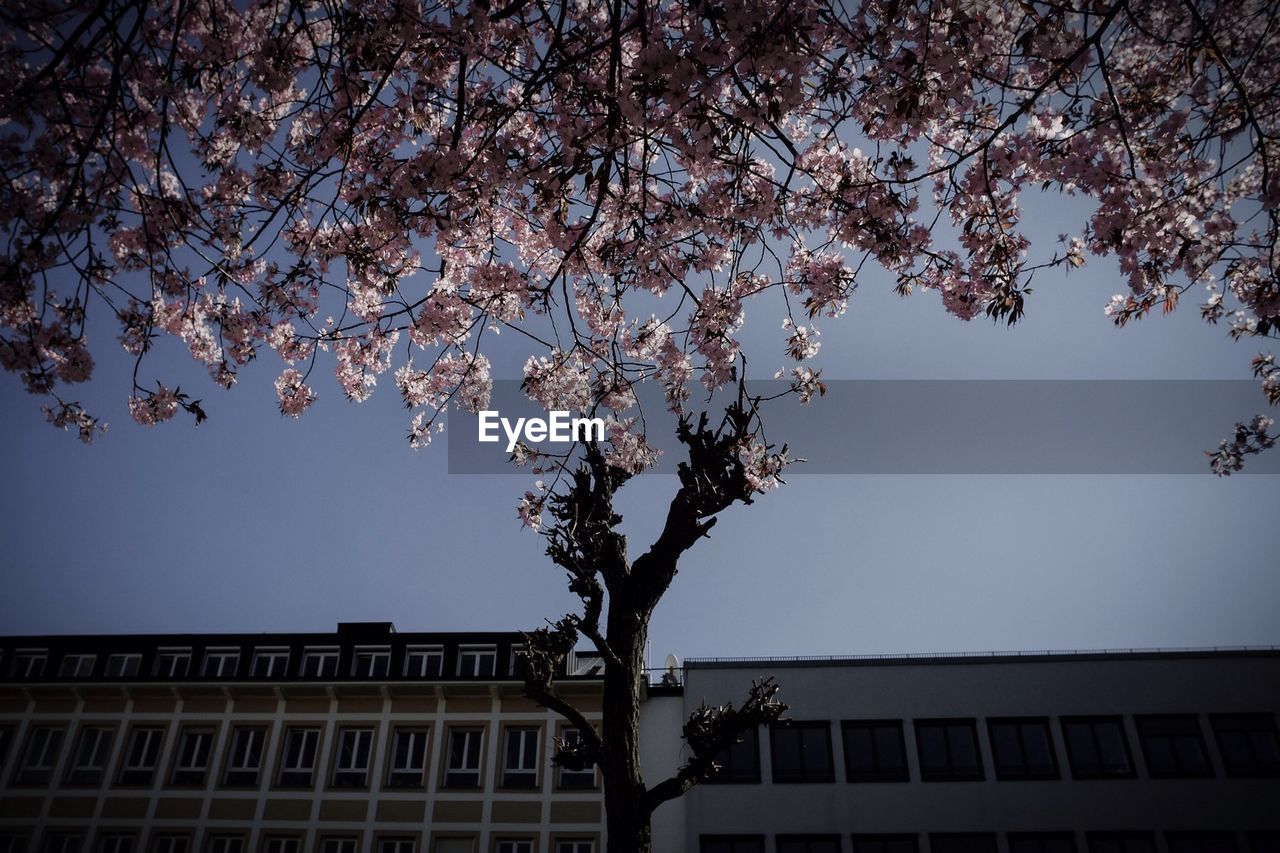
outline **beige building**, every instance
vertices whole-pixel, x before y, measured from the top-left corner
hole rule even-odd
[[[397,633],[391,623],[344,623],[330,634],[59,636],[0,639],[0,853],[599,853],[602,828],[602,798],[595,773],[562,771],[549,762],[555,736],[566,735],[559,717],[522,696],[516,655],[522,636],[514,633]],[[600,682],[588,660],[558,683],[591,718],[598,718]]]

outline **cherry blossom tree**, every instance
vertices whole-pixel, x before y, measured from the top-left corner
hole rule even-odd
[[[546,408],[608,413],[608,439],[537,463],[550,475],[519,503],[523,522],[540,531],[583,609],[530,637],[528,692],[579,725],[584,737],[559,749],[558,762],[602,768],[611,851],[647,851],[651,812],[713,770],[714,755],[745,729],[781,714],[773,683],[758,684],[741,706],[704,709],[685,726],[689,763],[650,785],[638,773],[637,725],[648,620],[687,552],[726,509],[776,487],[788,456],[763,440],[760,402],[745,394],[741,332],[749,311],[781,326],[782,376],[805,401],[822,391],[817,325],[842,315],[867,264],[888,270],[901,292],[932,291],[955,317],[1015,323],[1030,306],[1031,284],[1097,259],[1120,270],[1128,287],[1104,306],[1117,325],[1175,307],[1191,288],[1208,289],[1200,313],[1239,339],[1274,339],[1280,323],[1276,244],[1280,190],[1280,14],[1269,0],[1071,0],[1059,2],[756,0],[514,0],[503,2],[280,0],[14,0],[0,9],[0,227],[0,363],[46,402],[48,420],[90,442],[105,426],[70,391],[93,374],[93,350],[117,343],[136,358],[127,404],[135,421],[150,426],[185,412],[202,421],[205,405],[152,372],[159,340],[176,337],[225,389],[258,357],[276,364],[280,412],[296,418],[326,392],[363,401],[388,373],[411,413],[410,442],[425,446],[453,406],[475,412],[489,403],[498,331],[520,346],[525,393]],[[631,556],[612,498],[655,458],[634,402],[638,383],[657,383],[680,420],[679,484],[659,536],[641,556]],[[581,636],[607,661],[600,731],[555,693],[554,675]],[[1063,192],[1085,209],[1077,232],[1045,245],[1022,215],[1026,192]],[[1209,455],[1224,475],[1276,441],[1260,414]],[[739,391],[727,409],[699,418],[691,384]],[[1280,402],[1280,367],[1264,352],[1252,364],[1269,404]]]

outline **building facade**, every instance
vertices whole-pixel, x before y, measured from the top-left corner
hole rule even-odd
[[[697,786],[672,810],[658,812],[656,833],[675,849],[708,853],[1280,853],[1280,747],[1276,733],[1280,703],[1280,650],[894,657],[811,660],[686,661],[682,694],[651,698],[649,712],[668,721],[680,720],[700,705],[740,701],[753,678],[777,677],[790,723],[759,731],[722,756],[718,781]]]
[[[553,767],[553,738],[574,736],[559,717],[522,696],[517,633],[397,633],[389,623],[346,623],[330,634],[23,637],[0,639],[0,853],[601,853],[605,836],[598,775]],[[718,776],[658,810],[654,823],[654,853],[1280,853],[1280,650],[925,656],[795,660],[695,660],[653,679],[643,706],[640,731],[644,777],[655,784],[686,761],[680,727],[698,705],[740,701],[752,679],[773,676],[782,684],[790,721],[754,732],[721,756]],[[558,688],[592,719],[599,720],[600,659],[584,655],[571,660]]]
[[[523,697],[517,657],[521,634],[398,634],[390,623],[348,623],[327,634],[24,637],[0,639],[0,853],[598,853],[602,831],[602,799],[595,772],[569,772],[550,765],[554,736],[574,736],[558,717]],[[560,689],[592,718],[599,718],[600,679],[588,660],[559,680]]]

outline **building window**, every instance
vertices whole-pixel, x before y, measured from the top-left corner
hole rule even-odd
[[[273,836],[265,837],[262,849],[264,853],[300,853],[301,849],[301,838],[294,836]]]
[[[280,679],[287,675],[289,656],[288,649],[259,649],[255,651],[251,669],[251,676],[255,678],[269,678]]]
[[[317,648],[315,649],[306,649],[303,654],[301,675],[305,677],[326,678],[333,678],[337,676],[339,656],[338,650],[331,648]]]
[[[1133,770],[1121,717],[1079,717],[1075,718],[1062,718],[1061,723],[1073,777],[1077,779],[1110,778],[1120,778],[1133,776]]]
[[[119,778],[119,784],[127,786],[149,786],[152,782],[165,730],[158,728],[135,728],[130,733]]]
[[[316,756],[321,732],[318,728],[290,728],[286,732],[283,756],[278,782],[280,787],[312,787]]]
[[[134,677],[139,673],[142,659],[141,654],[114,654],[108,657],[106,664],[105,677],[112,678]]]
[[[396,729],[392,741],[391,767],[388,775],[387,788],[420,788],[425,786],[426,757],[429,739],[429,729]]]
[[[1112,833],[1088,833],[1086,837],[1088,853],[1154,853],[1155,849],[1152,833],[1136,832],[1114,832]]]
[[[232,649],[210,649],[205,654],[201,673],[202,677],[230,678],[235,676],[239,660],[239,651]]]
[[[496,841],[494,848],[494,853],[533,853],[534,845],[532,840],[528,839],[500,839]]]
[[[1280,777],[1280,739],[1277,735],[1275,717],[1271,714],[1229,714],[1210,716],[1211,721],[1227,775],[1235,777]]]
[[[30,730],[22,756],[22,760],[14,779],[14,784],[21,786],[46,786],[51,782],[54,768],[58,760],[64,731],[61,727],[47,726],[36,726]]]
[[[1250,853],[1280,853],[1280,832],[1251,832],[1248,836]],[[4,848],[0,847],[0,853],[2,853]]]
[[[358,847],[357,839],[349,836],[342,836],[340,837],[326,837],[321,839],[319,848],[321,853],[357,853]]]
[[[764,836],[755,835],[705,835],[700,837],[700,853],[765,853]]]
[[[975,720],[969,719],[915,720],[915,730],[922,781],[967,781],[984,779],[984,775],[978,743]]]
[[[915,834],[856,834],[852,837],[853,847],[853,853],[918,853],[918,840]]]
[[[137,841],[137,835],[128,833],[105,833],[98,836],[96,847],[96,853],[134,853]]]
[[[903,728],[901,720],[870,720],[866,721],[846,721],[842,723],[844,753],[848,782],[893,782],[908,781],[909,777]]]
[[[211,835],[208,840],[207,845],[207,853],[244,853],[244,837],[237,835]]]
[[[224,778],[224,785],[231,787],[257,787],[261,768],[266,736],[265,729],[254,727],[239,727],[232,730],[231,746]]]
[[[42,841],[41,848],[42,853],[80,853],[83,843],[83,837],[79,832],[53,831],[46,833]]]
[[[390,662],[390,650],[386,648],[377,648],[373,649],[357,649],[353,657],[352,668],[353,677],[372,678],[385,678],[389,674]]]
[[[830,724],[826,721],[794,721],[789,723],[770,726],[770,733],[774,783],[814,783],[834,781],[830,731]]]
[[[931,833],[929,836],[931,853],[997,853],[996,837],[994,833]]]
[[[214,734],[210,729],[184,729],[180,735],[177,755],[172,775],[171,784],[181,786],[204,786]]]
[[[157,655],[155,669],[155,675],[164,678],[185,678],[189,673],[191,658],[191,649],[160,649]]]
[[[777,853],[841,853],[841,845],[839,836],[829,835],[779,835],[776,840],[776,847]]]
[[[47,650],[19,650],[15,652],[12,673],[15,678],[24,679],[32,679],[42,677],[47,661]]]
[[[1076,853],[1075,839],[1072,833],[1066,832],[1057,833],[1012,833],[1008,834],[1009,853]]]
[[[14,728],[11,726],[0,726],[0,768],[3,768],[14,736]],[[4,853],[1,849],[0,853]]]
[[[169,834],[159,834],[152,837],[150,848],[151,853],[188,853],[190,845],[190,837],[185,835]]]
[[[1167,832],[1165,835],[1169,853],[1236,853],[1237,848],[1234,837],[1231,833],[1221,832]]]
[[[345,728],[339,730],[338,749],[333,777],[333,786],[338,787],[350,787],[363,788],[368,786],[368,775],[372,745],[373,730],[366,728],[353,729]]]
[[[444,786],[448,788],[480,788],[480,760],[483,729],[450,729],[448,752]]]
[[[1135,716],[1135,723],[1149,775],[1153,778],[1201,777],[1213,776],[1198,721],[1195,715]]]
[[[753,727],[741,734],[736,742],[722,749],[714,759],[716,767],[704,780],[709,783],[735,784],[740,783],[759,783],[761,779],[759,748],[759,727]]]
[[[503,755],[502,787],[528,789],[536,788],[538,781],[538,763],[539,729],[532,727],[510,727],[505,730],[505,739]]]
[[[72,763],[66,774],[66,784],[76,786],[96,786],[100,784],[109,758],[114,732],[111,728],[106,727],[88,726],[80,729],[74,750]]]
[[[378,853],[415,853],[416,844],[413,838],[381,838],[378,843]]]
[[[526,651],[523,645],[511,646],[509,651],[508,676],[517,679],[524,679],[525,675],[525,657]]]
[[[439,678],[443,672],[443,651],[441,647],[432,646],[430,647],[411,647],[407,649],[406,654],[404,676],[412,678]]]
[[[595,845],[593,840],[589,839],[561,839],[556,842],[555,848],[555,853],[595,853]]]
[[[572,769],[562,766],[558,766],[557,783],[561,789],[572,790],[581,790],[592,789],[596,787],[596,776],[594,764],[579,770]],[[571,748],[578,746],[580,734],[576,728],[568,727],[561,730],[560,739],[566,747]]]
[[[495,676],[496,660],[496,649],[492,646],[464,646],[459,649],[457,675],[467,677],[491,677]]]
[[[64,656],[61,662],[58,675],[63,678],[87,678],[91,676],[96,659],[96,655],[90,654],[72,654]]]
[[[0,853],[26,853],[29,840],[27,835],[21,833],[9,831],[0,831]]]
[[[1047,718],[1006,718],[988,720],[988,729],[996,778],[1002,780],[1035,780],[1058,779],[1060,776]]]

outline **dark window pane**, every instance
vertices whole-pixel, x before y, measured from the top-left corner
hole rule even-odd
[[[1010,833],[1008,837],[1010,853],[1075,853],[1075,843],[1073,835],[1069,833]]]
[[[1087,837],[1088,853],[1154,853],[1154,839],[1150,833],[1089,833]]]
[[[764,836],[700,836],[700,853],[764,853]]]
[[[930,844],[932,853],[996,853],[996,838],[995,834],[979,833],[930,834]]]
[[[920,720],[915,723],[922,778],[926,781],[979,780],[984,777],[977,742],[976,726],[973,720]]]
[[[1228,775],[1240,777],[1271,777],[1280,776],[1280,738],[1277,734],[1275,718],[1273,714],[1232,714],[1211,716],[1211,721],[1223,760]]]
[[[1236,847],[1233,835],[1229,833],[1194,832],[1171,832],[1165,834],[1169,849],[1169,853],[1236,853]]]
[[[1117,717],[1091,717],[1087,718],[1063,718],[1062,725],[1073,776],[1080,779],[1128,777],[1134,775],[1121,720]]]
[[[989,734],[997,778],[1004,780],[1057,779],[1059,775],[1047,719],[993,719],[988,721]]]
[[[865,834],[853,835],[853,853],[918,853],[918,841],[916,835],[904,834],[876,835]]]
[[[896,720],[884,721],[847,721],[842,724],[844,739],[846,770],[849,781],[907,781],[908,775],[905,759],[905,744],[901,722]]]
[[[840,840],[838,836],[778,836],[777,841],[777,853],[840,853]]]
[[[782,783],[795,782],[833,782],[831,762],[830,725],[825,721],[798,721],[770,728],[774,781]]]
[[[709,774],[705,781],[715,783],[760,783],[759,728],[754,728],[742,734],[739,741],[721,750],[715,759],[718,769]]]

